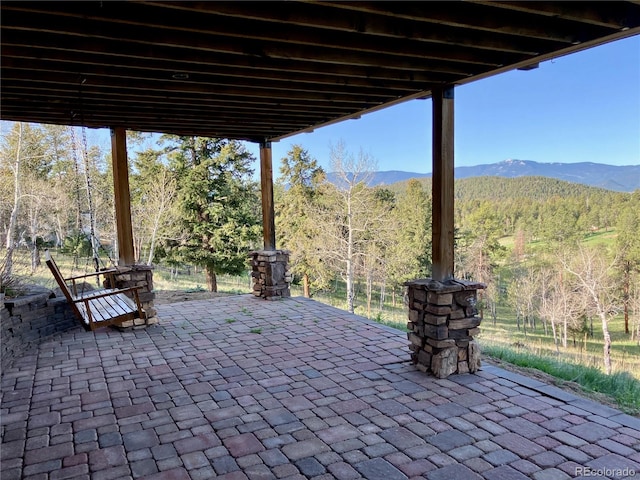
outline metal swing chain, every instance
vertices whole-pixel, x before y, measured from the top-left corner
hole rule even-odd
[[[89,165],[87,144],[86,129],[83,124],[82,130],[83,150],[83,154],[87,192],[90,220],[90,237],[92,249],[95,270],[96,272],[100,270],[97,241],[95,233],[95,217],[93,205],[92,190],[91,178],[89,174]]]
[[[78,93],[80,105],[80,120],[82,131],[82,152],[84,165],[88,204],[89,208],[90,230],[90,239],[92,250],[95,271],[98,272],[100,270],[97,241],[95,233],[95,217],[93,204],[91,178],[89,172],[89,166],[86,128],[84,122],[84,114],[82,90],[82,85],[86,82],[86,78],[81,78],[78,87]]]

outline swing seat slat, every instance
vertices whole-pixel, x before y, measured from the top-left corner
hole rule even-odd
[[[64,278],[48,250],[45,253],[46,262],[55,279],[75,314],[81,321],[82,326],[87,330],[93,330],[111,325],[119,325],[128,320],[139,318],[145,319],[146,315],[140,304],[138,292],[141,286],[122,289],[102,289],[78,294],[76,280],[99,275],[112,276],[115,271],[111,270]],[[133,300],[126,295],[130,292],[133,296]]]

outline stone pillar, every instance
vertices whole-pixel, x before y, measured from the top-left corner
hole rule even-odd
[[[260,250],[250,252],[249,257],[251,258],[252,276],[254,280],[253,293],[256,297],[260,297],[269,300],[279,299],[285,297],[290,297],[290,292],[291,274],[288,270],[289,251],[283,250]]]
[[[480,368],[480,349],[473,337],[478,334],[481,320],[477,315],[477,290],[486,288],[484,284],[453,279],[441,282],[428,278],[407,282],[409,306],[408,338],[410,342],[411,358],[417,368],[425,372],[432,372],[437,378],[445,378],[451,374],[475,372]]]
[[[108,276],[105,282],[104,288],[127,288],[135,286],[140,286],[144,287],[138,290],[139,298],[142,307],[146,313],[147,319],[135,319],[124,322],[119,326],[122,328],[135,327],[145,325],[150,325],[157,324],[159,321],[153,301],[155,297],[153,290],[153,267],[145,265],[132,265],[128,266],[120,266],[116,267],[117,273],[114,274],[115,286],[109,285],[109,281]],[[133,298],[132,293],[129,297]]]

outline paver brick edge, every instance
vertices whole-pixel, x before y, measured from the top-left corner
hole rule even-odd
[[[543,383],[537,380],[530,379],[520,374],[508,371],[496,366],[491,365],[487,366],[483,366],[483,370],[488,371],[498,377],[509,380],[531,389],[545,396],[558,400],[567,404],[598,415],[634,429],[640,429],[640,419],[623,413],[619,410],[599,403],[594,401],[565,391],[557,387]]]

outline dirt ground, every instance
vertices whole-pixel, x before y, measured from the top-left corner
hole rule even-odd
[[[222,293],[203,291],[188,292],[180,290],[157,290],[155,293],[154,305],[159,305],[175,303],[194,300],[203,300],[231,295],[227,293]]]

